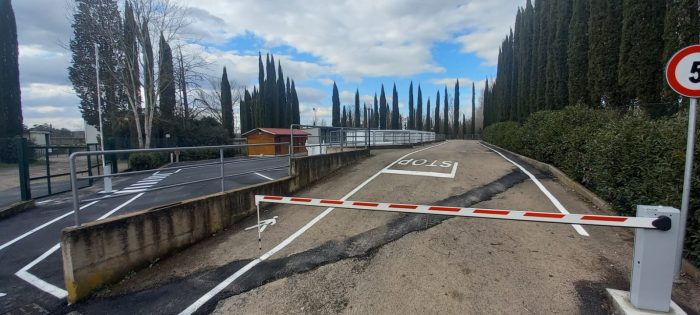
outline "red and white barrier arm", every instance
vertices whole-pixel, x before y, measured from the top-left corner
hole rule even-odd
[[[505,210],[497,209],[467,208],[442,206],[421,205],[356,201],[349,201],[295,197],[256,195],[255,200],[257,206],[261,203],[268,203],[328,207],[364,210],[384,211],[429,214],[511,220],[569,224],[593,225],[619,227],[653,229],[666,230],[670,229],[670,219],[666,217],[651,218],[580,214],[568,214],[544,212]]]

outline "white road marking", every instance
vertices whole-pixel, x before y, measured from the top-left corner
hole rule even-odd
[[[74,213],[74,211],[70,211],[58,217],[39,226],[25,233],[6,243],[0,246],[0,250],[1,250],[32,234],[58,221]],[[82,210],[97,203],[99,201],[94,201],[80,207],[79,209]]]
[[[174,173],[178,173],[183,169],[179,169],[174,172]]]
[[[134,190],[126,189],[122,189],[124,190],[117,191],[114,193],[121,194],[127,194],[132,193],[143,192],[147,190],[145,189],[132,189]]]
[[[251,230],[258,227],[259,226],[261,226],[260,231],[261,232],[263,232],[266,228],[268,226],[275,225],[277,221],[278,216],[274,216],[273,218],[265,220],[261,220],[260,223],[250,227],[245,228],[244,230]]]
[[[254,174],[255,174],[266,179],[270,180],[274,180],[273,178],[266,176],[257,172],[254,172]]]
[[[8,294],[3,293],[0,293],[0,297],[3,297],[7,295]]]
[[[186,315],[193,314],[199,308],[210,300],[224,289],[239,277],[254,267],[261,262],[267,259],[287,246],[306,231],[334,210],[334,208],[328,208],[276,246],[258,258],[252,261],[236,272],[217,285],[180,313],[180,315]],[[415,151],[408,153],[390,164],[370,177],[339,200],[345,200],[353,195],[385,171],[401,160],[410,155],[442,145],[449,142],[442,142],[442,143]]]
[[[136,183],[145,184],[155,184],[161,181],[159,180],[143,180]]]
[[[30,263],[15,273],[16,276],[45,292],[50,294],[60,299],[67,297],[67,291],[43,280],[28,272],[28,270],[45,259],[52,254],[60,249],[60,243],[57,244]],[[143,193],[141,193],[118,206],[96,220],[101,220],[109,216],[115,212],[121,209],[143,195]]]
[[[425,176],[443,178],[453,178],[455,177],[458,164],[459,163],[455,162],[452,169],[451,173],[430,172],[422,171],[400,170],[386,170],[382,173],[389,174],[411,175],[416,176]]]
[[[57,298],[62,299],[67,296],[67,291],[51,284],[39,278],[28,272],[28,270],[37,264],[42,261],[47,257],[57,251],[60,247],[60,243],[57,244],[30,263],[15,273],[16,276],[36,287],[41,290],[54,296]]]
[[[39,201],[41,202],[36,202],[37,205],[42,205],[50,202],[56,200],[54,199],[48,199],[50,200]]]
[[[531,173],[523,167],[505,156],[496,150],[494,150],[482,144],[481,145],[494,152],[517,167],[531,179],[537,186],[547,197],[558,210],[560,212],[564,214],[569,214],[571,213],[567,210],[565,208],[551,192]],[[572,224],[572,226],[580,235],[585,236],[590,236],[588,232],[580,225],[576,224]]]

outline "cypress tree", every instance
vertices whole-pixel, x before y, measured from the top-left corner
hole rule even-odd
[[[415,121],[414,119],[415,115],[414,108],[413,89],[413,85],[411,80],[409,87],[409,112],[407,124],[407,129],[412,130],[416,129],[415,128]]]
[[[175,125],[174,113],[176,102],[175,75],[171,49],[169,45],[166,41],[162,33],[161,34],[159,44],[159,73],[158,82],[160,94],[159,103],[163,127],[163,131],[167,133],[174,133],[174,123]]]
[[[102,1],[97,4],[93,1],[83,0],[76,0],[75,4],[76,10],[72,17],[73,37],[70,41],[69,45],[72,55],[72,60],[69,69],[69,78],[77,95],[80,99],[79,109],[85,121],[92,126],[99,126],[95,61],[95,44],[98,44],[100,59],[99,69],[100,73],[101,95],[103,118],[104,137],[111,137],[115,126],[119,120],[119,109],[123,107],[123,103],[126,99],[116,74],[121,73],[123,66],[119,58],[124,47],[118,35],[124,31],[120,17],[116,0]],[[7,28],[3,27],[2,31],[11,37],[12,30],[17,28],[9,24],[14,23],[14,16],[9,3],[4,4],[9,11],[2,11]],[[95,29],[100,29],[116,36],[101,36]],[[10,114],[13,120],[22,112],[13,109]],[[152,67],[153,56],[151,51],[149,60]],[[16,130],[16,125],[14,121],[10,122]],[[152,74],[146,78],[152,80]],[[146,97],[149,101],[154,98]],[[141,98],[137,101],[140,105]],[[8,36],[7,40],[13,40]]]
[[[484,112],[483,127],[484,128],[485,128],[490,125],[492,117],[491,116],[492,106],[490,102],[489,101],[489,96],[490,94],[488,78],[485,81],[485,85],[483,97],[483,101],[482,105],[484,109],[483,112]]]
[[[383,83],[381,87],[380,98],[380,102],[379,107],[380,105],[379,122],[379,126],[381,130],[386,130],[387,128],[387,122],[388,118],[387,115],[387,111],[388,111],[386,98]]]
[[[449,122],[449,106],[448,99],[447,86],[445,86],[444,93],[444,108],[442,121],[443,123],[443,132],[446,136],[450,135]]]
[[[286,104],[285,109],[286,113],[287,125],[295,124],[294,123],[293,102],[291,86],[291,81],[289,77],[286,78],[285,95],[285,99],[286,97],[285,104]]]
[[[662,28],[665,10],[665,1],[653,0],[623,0],[623,24],[620,49],[620,61],[618,77],[618,82],[627,99],[636,99],[645,110],[653,117],[657,117],[663,114],[665,106],[660,106],[661,86],[663,74],[661,61],[664,45],[662,40],[663,32]]]
[[[459,81],[457,80],[455,84],[454,101],[454,127],[453,125],[454,132],[454,136],[456,136],[460,130],[459,125],[460,111],[459,106],[460,108],[459,99]]]
[[[341,127],[340,106],[339,94],[338,89],[336,83],[334,81],[333,85],[332,104],[332,126],[335,127]]]
[[[471,121],[471,133],[472,135],[476,134],[475,125],[475,120],[476,115],[475,108],[475,84],[473,81],[472,88],[472,103],[471,112],[472,116]]]
[[[241,134],[243,134],[252,129],[250,127],[251,117],[250,111],[251,101],[251,95],[247,89],[245,89],[244,94],[244,98],[240,105],[239,110]]]
[[[254,88],[253,95],[256,101],[257,107],[257,116],[256,123],[253,128],[264,126],[261,121],[267,118],[267,109],[265,105],[267,101],[264,94],[264,89],[266,84],[265,77],[266,71],[262,61],[261,54],[259,51],[259,62],[258,66],[259,70],[258,79],[258,87],[257,94]],[[269,65],[269,53],[266,57],[266,64],[264,65]]]
[[[589,0],[573,0],[573,6],[571,19],[569,27],[570,31],[570,38],[568,46],[568,61],[569,65],[568,84],[569,104],[588,103],[590,99],[588,91],[588,68],[589,38],[588,34],[589,30],[588,22],[590,18],[589,15]]]
[[[270,61],[266,69],[267,70],[266,85],[266,90],[265,92],[267,100],[267,104],[266,105],[268,109],[267,115],[268,115],[268,127],[278,127],[279,121],[279,103],[277,83],[277,76],[276,72],[275,67],[274,55],[270,55]]]
[[[376,92],[375,91],[374,98],[373,108],[372,117],[372,128],[379,128],[379,118],[378,101]]]
[[[392,95],[392,106],[391,125],[391,129],[396,130],[402,129],[401,128],[401,123],[400,119],[399,114],[398,95],[396,87],[396,84],[394,83]]]
[[[347,123],[347,119],[346,108],[347,107],[343,106],[341,122],[341,127],[348,127]]]
[[[289,119],[289,109],[286,97],[285,82],[283,73],[280,61],[278,61],[278,69],[277,74],[278,78],[277,83],[277,95],[278,103],[277,101],[278,111],[278,122],[277,127],[284,128],[289,128],[291,119]]]
[[[552,40],[547,53],[546,76],[546,89],[545,100],[548,109],[559,109],[565,107],[568,101],[568,73],[567,54],[569,35],[569,27],[571,15],[571,5],[570,1],[556,1],[555,7],[554,22],[550,26],[550,31],[553,32]]]
[[[440,129],[442,125],[441,126],[440,118],[439,113],[440,115],[440,100],[441,100],[440,96],[440,92],[438,89],[436,97],[435,114],[434,132],[436,133],[440,133]]]
[[[617,83],[622,13],[622,5],[621,0],[590,0],[589,25],[589,53],[588,84],[592,104],[596,106],[615,107],[621,106],[619,99],[618,84]]]
[[[415,129],[418,130],[422,130],[423,126],[422,99],[422,93],[420,84],[418,85],[417,98],[417,106],[414,119],[415,123]]]
[[[359,89],[356,90],[355,99],[354,119],[354,125],[355,127],[359,127],[360,125],[360,104]]]
[[[428,96],[427,104],[426,117],[426,121],[424,130],[427,131],[431,131],[431,108],[430,99]]]
[[[292,80],[291,85],[292,107],[292,115],[293,123],[296,124],[300,124],[300,111],[298,95],[296,89],[294,80]]]
[[[223,126],[227,131],[227,137],[234,137],[233,112],[233,107],[231,89],[227,74],[226,67],[224,67],[221,82],[221,100],[220,98],[221,106],[222,122]]]
[[[550,25],[554,23],[554,7],[557,1],[552,1],[536,0],[535,4],[536,16],[536,25],[535,38],[537,47],[534,60],[533,73],[531,83],[534,88],[532,98],[534,98],[534,107],[531,112],[548,108],[546,107],[546,97],[547,64],[548,48],[553,40],[553,36]],[[495,104],[494,113],[494,122],[498,122],[503,120],[500,109],[502,105],[498,99],[496,83],[491,87],[495,98],[491,100]],[[496,78],[500,81],[500,75]],[[502,86],[499,81],[498,86]]]
[[[533,106],[531,96],[532,92],[530,87],[531,82],[532,68],[534,64],[534,51],[536,43],[534,39],[535,37],[535,12],[531,0],[527,0],[525,8],[523,11],[521,25],[522,30],[518,39],[519,50],[517,86],[517,91],[518,111],[520,115],[519,119],[522,121],[530,114]]]
[[[23,129],[23,119],[21,105],[20,85],[18,59],[18,46],[16,22],[14,12],[10,0],[0,0],[0,138],[21,136]],[[0,156],[0,160],[12,160],[4,154]],[[0,148],[0,152],[4,153],[6,148]]]
[[[682,48],[697,43],[697,26],[700,25],[700,13],[698,9],[696,0],[666,0],[666,15],[664,25],[664,33],[663,37],[665,45],[662,62],[666,62],[678,51]],[[679,110],[679,97],[677,93],[671,89],[668,85],[664,84],[662,98],[665,103],[669,103],[668,108],[667,114],[671,114]]]

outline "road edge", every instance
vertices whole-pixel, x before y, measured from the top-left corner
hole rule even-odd
[[[612,214],[616,214],[613,210],[610,204],[582,185],[569,177],[565,173],[554,166],[519,154],[500,147],[494,144],[481,140],[480,143],[493,149],[497,149],[513,155],[521,159],[542,172],[548,172],[555,176],[560,182],[583,197],[590,202],[597,208],[605,212]],[[692,264],[687,259],[683,259],[682,266],[682,272],[695,279],[700,279],[700,269]]]

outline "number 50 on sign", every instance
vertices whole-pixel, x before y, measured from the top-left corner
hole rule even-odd
[[[685,48],[676,53],[670,60],[666,69],[666,78],[669,85],[676,92],[684,96],[692,98],[700,98],[700,45],[693,45]]]

